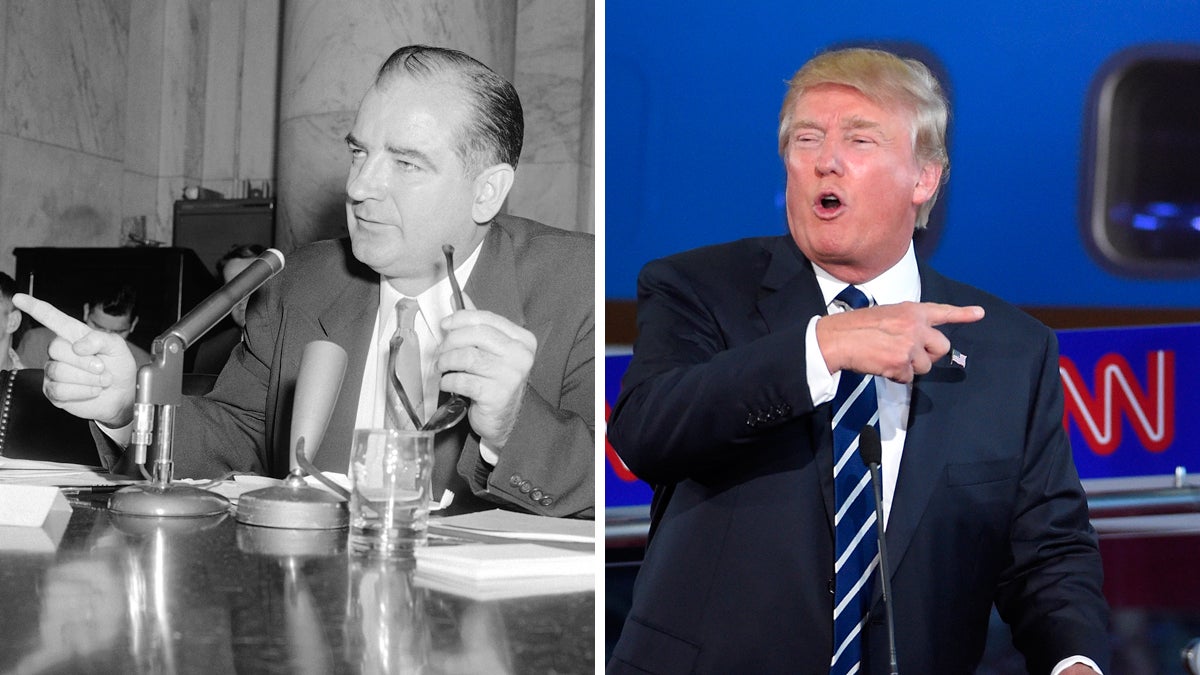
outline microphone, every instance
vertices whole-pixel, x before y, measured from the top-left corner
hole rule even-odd
[[[878,430],[869,423],[860,430],[859,445],[860,457],[870,472],[877,518],[876,522],[880,559],[879,574],[882,585],[882,597],[884,602],[889,644],[890,675],[898,675],[898,668],[891,589],[885,535],[883,504],[882,500],[880,471],[882,458],[882,448]]]
[[[343,381],[347,359],[344,349],[329,341],[314,341],[306,344],[302,352],[294,395],[289,448],[289,472],[281,485],[253,490],[240,496],[235,517],[240,523],[273,528],[312,530],[331,530],[345,528],[348,522],[348,494],[345,489],[313,467],[310,458],[321,444]],[[304,478],[306,473],[329,487],[330,491],[309,486]]]
[[[156,339],[153,347],[158,347],[159,343],[173,336],[181,342],[183,350],[192,345],[230,312],[236,304],[259,288],[264,283],[284,268],[285,262],[284,256],[278,249],[270,248],[252,261],[249,266],[234,278],[209,296]]]
[[[295,392],[290,433],[290,448],[296,449],[299,442],[303,441],[303,453],[309,461],[322,441],[343,381],[347,359],[346,351],[338,345],[327,341],[312,341],[303,348]],[[295,452],[290,452],[289,470],[296,471],[299,467]]]

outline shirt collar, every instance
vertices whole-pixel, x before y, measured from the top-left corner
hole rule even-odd
[[[421,318],[435,335],[440,335],[440,330],[436,330],[442,319],[454,312],[452,288],[448,276],[443,278],[414,298],[420,307]],[[471,253],[455,269],[455,276],[461,286],[465,287],[478,260],[482,247],[482,240]],[[381,277],[380,290],[380,309],[391,308],[401,299],[407,297],[392,286],[385,277]],[[386,315],[393,314],[389,309]]]
[[[920,301],[920,277],[915,256],[914,245],[910,242],[909,248],[899,261],[876,277],[857,286],[873,300],[876,305],[896,304],[907,301]],[[838,279],[815,263],[813,263],[814,271],[826,305],[830,305],[841,291],[846,287],[847,283]]]

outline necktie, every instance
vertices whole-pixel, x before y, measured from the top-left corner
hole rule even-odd
[[[389,343],[388,377],[385,387],[387,394],[387,423],[390,428],[411,429],[423,422],[423,379],[421,373],[420,346],[414,327],[415,318],[420,310],[417,301],[403,297],[396,303],[397,327]],[[420,421],[415,424],[409,410],[414,411]]]
[[[834,472],[836,515],[834,638],[834,650],[830,673],[857,673],[861,658],[861,632],[869,606],[872,588],[871,579],[877,564],[878,542],[873,530],[876,517],[869,474],[858,455],[859,432],[865,424],[878,425],[878,406],[873,377],[843,370],[833,404]],[[853,286],[848,286],[836,298],[850,310],[866,307],[871,303],[864,293]]]

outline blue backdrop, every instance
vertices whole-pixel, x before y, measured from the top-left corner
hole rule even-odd
[[[786,81],[807,58],[832,45],[874,40],[916,42],[935,55],[945,67],[952,104],[951,159],[944,231],[929,260],[943,273],[995,293],[1016,304],[1034,306],[1190,306],[1200,291],[1200,280],[1150,281],[1123,277],[1105,270],[1086,250],[1079,229],[1080,166],[1087,90],[1096,72],[1117,53],[1136,44],[1200,42],[1200,4],[1192,0],[1160,1],[1049,0],[1012,3],[964,3],[953,0],[906,3],[858,0],[830,2],[656,2],[609,0],[605,7],[606,298],[633,299],[637,272],[647,260],[699,245],[786,230],[782,207],[783,172],[776,151],[776,120]]]

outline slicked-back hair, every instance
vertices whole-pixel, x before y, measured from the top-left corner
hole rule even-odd
[[[423,45],[412,45],[395,50],[380,67],[374,83],[375,88],[382,88],[395,78],[405,76],[418,79],[429,80],[445,77],[458,85],[466,95],[470,109],[466,126],[456,145],[455,152],[471,176],[485,168],[502,162],[516,168],[522,148],[524,128],[523,111],[518,94],[512,84],[483,64],[461,51]]]
[[[106,314],[113,316],[125,316],[136,317],[137,303],[137,291],[129,284],[114,284],[112,285],[101,285],[95,288],[88,298],[87,303],[92,310],[101,309]]]
[[[941,164],[942,174],[938,189],[948,178],[949,164],[946,142],[949,107],[941,86],[927,66],[914,59],[905,59],[886,51],[861,48],[852,48],[822,53],[809,61],[792,77],[781,108],[778,140],[780,156],[786,158],[793,112],[797,100],[808,90],[823,85],[838,85],[851,87],[882,107],[899,107],[908,112],[912,121],[912,138],[914,158],[921,167],[930,163]],[[918,209],[916,228],[924,228],[937,197],[936,190],[932,197]]]

